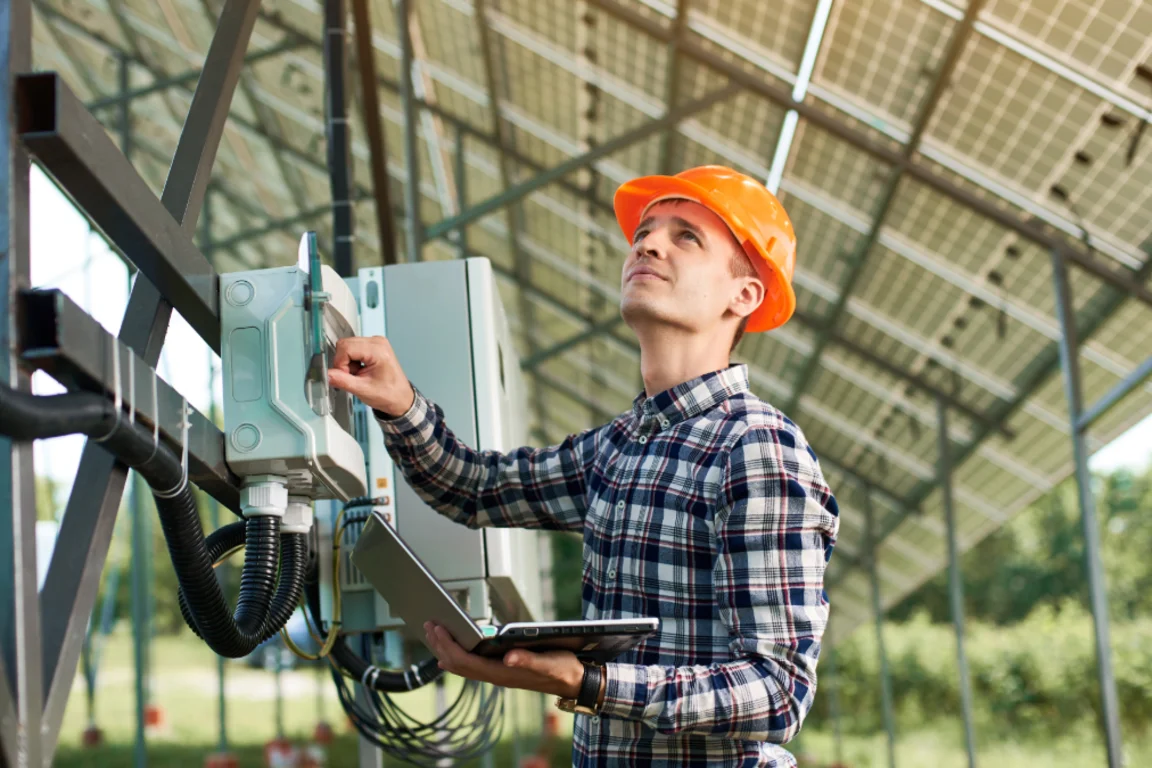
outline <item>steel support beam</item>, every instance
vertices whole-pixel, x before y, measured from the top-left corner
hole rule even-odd
[[[1074,304],[1066,265],[1059,250],[1051,255],[1057,312],[1063,333],[1060,345],[1060,358],[1072,429],[1072,449],[1085,546],[1085,562],[1093,621],[1102,710],[1101,715],[1109,768],[1119,768],[1124,764],[1118,699],[1112,664],[1107,587],[1101,556],[1100,534],[1092,487],[1092,477],[1089,469],[1085,430],[1080,427],[1083,405],[1079,359],[1080,342],[1076,328]]]
[[[891,169],[868,234],[862,239],[851,258],[847,273],[840,285],[836,300],[821,323],[823,330],[817,334],[813,349],[800,372],[785,411],[796,419],[802,397],[819,367],[819,360],[827,343],[828,333],[837,326],[859,279],[862,275],[896,197],[903,176],[919,147],[920,141],[951,78],[952,73],[968,40],[972,34],[972,25],[984,4],[984,0],[971,0],[961,21],[952,35],[945,57],[932,82],[932,87],[921,106],[913,131],[898,160]],[[802,97],[795,103],[803,103]]]
[[[866,555],[870,579],[872,606],[875,622],[880,671],[882,717],[887,739],[888,768],[895,768],[895,725],[893,695],[890,671],[884,642],[882,597],[877,565],[877,549],[879,543],[875,536],[874,515],[870,495],[865,491]]]
[[[381,259],[382,264],[387,265],[398,263],[390,197],[390,184],[387,167],[387,154],[378,93],[375,55],[371,38],[372,31],[368,0],[351,0],[353,12],[357,63],[361,88],[361,113],[369,143],[373,193]]]
[[[1100,258],[1093,252],[1082,250],[1066,241],[1063,235],[1046,228],[1036,221],[1023,219],[1017,212],[959,186],[924,163],[905,158],[903,150],[895,149],[840,120],[818,105],[806,101],[796,102],[784,88],[693,40],[687,38],[680,47],[681,53],[761,96],[798,113],[800,117],[847,143],[887,164],[904,167],[904,173],[965,207],[1047,249],[1060,248],[1068,260],[1088,273],[1152,306],[1152,290],[1129,269]],[[669,43],[672,33],[659,22],[616,0],[587,0],[590,4],[658,40]]]
[[[126,102],[130,102],[177,87],[194,85],[201,74],[201,68],[194,68],[178,74],[158,79],[146,86],[120,92],[114,95],[92,100],[85,105],[88,110],[94,114],[103,110],[121,106]],[[267,48],[253,52],[244,58],[244,64],[249,65],[290,52],[297,50],[307,45],[307,41],[294,35],[286,35],[285,39]]]
[[[963,600],[963,585],[959,553],[956,538],[952,477],[951,446],[948,429],[948,407],[941,401],[937,401],[938,421],[938,469],[947,533],[949,572],[949,596],[951,613],[957,640],[957,661],[965,742],[969,768],[976,768],[976,757],[972,696],[965,646],[965,618]]]
[[[0,760],[7,766],[43,765],[51,755],[41,739],[44,680],[42,676],[41,603],[37,581],[35,523],[36,517],[32,443],[18,443],[0,435],[0,508],[6,508],[7,516],[0,528]],[[14,125],[17,77],[32,68],[32,42],[31,9],[27,0],[11,0],[0,4],[0,141],[0,290],[0,383],[24,391],[30,390],[30,376],[18,364],[14,308],[17,292],[29,285],[29,157],[21,145]]]
[[[1061,369],[1061,344],[1059,340],[1049,345],[1016,380],[1017,397],[1012,401],[997,408],[990,416],[994,424],[1007,422],[1049,378]],[[1119,290],[1113,289],[1093,298],[1083,312],[1083,317],[1090,318],[1082,323],[1072,318],[1072,324],[1082,345],[1104,326],[1115,314],[1130,296]],[[959,466],[978,450],[992,430],[981,424],[964,448],[953,457],[953,466]],[[907,516],[907,511],[896,510],[879,524],[878,540],[882,541],[899,528]],[[935,483],[925,482],[919,484],[908,498],[908,509],[916,509],[935,488]],[[1142,246],[1149,257],[1134,276],[1139,282],[1152,276],[1152,239]]]
[[[1076,425],[1079,430],[1086,431],[1117,403],[1141,385],[1152,376],[1152,356],[1150,356],[1093,405],[1082,413]]]
[[[333,237],[332,256],[337,275],[346,276],[354,275],[353,243],[354,239],[353,192],[351,188],[351,141],[348,129],[347,102],[345,83],[347,67],[346,36],[347,13],[344,0],[324,0],[323,7],[325,35],[324,58],[326,110],[327,158],[330,183]]]
[[[413,55],[409,21],[411,13],[408,0],[395,0],[394,7],[396,16],[397,34],[400,40],[401,52],[399,86],[404,118],[404,150],[405,168],[408,177],[405,187],[405,214],[408,262],[415,263],[421,260],[422,246],[425,235],[420,213],[419,164],[419,147],[417,129],[418,106],[415,98],[412,74]]]
[[[904,384],[912,386],[928,395],[945,401],[949,407],[990,431],[998,432],[1010,439],[1015,436],[1011,429],[1002,421],[975,410],[961,401],[930,383],[919,374],[915,374],[900,367],[871,351],[845,338],[836,330],[827,331],[826,343],[831,344],[868,363],[898,379]],[[797,311],[792,317],[809,328],[816,329],[823,327],[820,321],[801,311]]]
[[[508,206],[508,243],[512,256],[518,286],[517,301],[522,324],[523,337],[530,357],[537,356],[538,347],[533,329],[535,325],[535,311],[524,289],[532,285],[532,261],[521,245],[521,234],[524,229],[524,215],[522,203],[518,198]],[[484,69],[484,80],[490,103],[497,106],[500,102],[499,81],[507,82],[505,61],[494,45],[485,0],[475,0],[474,13]],[[498,110],[493,110],[493,133],[495,137],[501,183],[504,190],[510,189],[516,177],[504,148],[514,146],[513,136],[506,131]],[[538,386],[533,386],[531,397],[538,422],[543,423],[544,417],[542,394]],[[466,221],[462,219],[457,231],[464,232]],[[497,77],[497,67],[501,68],[501,78]]]
[[[672,23],[672,35],[666,47],[668,62],[666,73],[665,93],[666,115],[674,111],[678,103],[681,83],[681,58],[678,53],[678,47],[687,27],[690,0],[677,0],[675,16]],[[673,160],[678,127],[675,122],[666,127],[661,137],[659,168],[662,175],[670,175],[674,173],[672,162]]]
[[[648,137],[739,92],[741,86],[730,84],[677,108],[660,119],[650,121],[603,144],[588,152],[563,162],[473,206],[457,215],[443,220],[429,227],[426,233],[428,239],[438,238],[458,227],[494,212],[557,180],[574,171],[580,169]]]
[[[45,758],[49,760],[56,744],[83,637],[82,626],[91,613],[99,581],[98,574],[107,555],[109,541],[126,480],[127,468],[91,441],[85,447],[43,591],[44,605],[50,605],[54,630],[44,636],[44,670],[52,670],[42,733]],[[178,228],[170,237],[180,236],[190,245],[259,4],[257,0],[226,0],[175,151],[160,202]],[[137,263],[139,268],[118,337],[150,367],[157,363],[173,307],[144,275],[143,264]],[[122,211],[126,220],[155,222],[155,197],[140,199]],[[67,114],[57,109],[54,117],[80,121],[90,130],[104,131],[72,96]],[[204,296],[189,290],[182,293],[176,308],[196,327],[188,313],[204,313]],[[108,163],[130,166],[115,147],[103,147],[103,158],[76,158],[102,168]],[[198,331],[209,345],[218,350],[218,322],[210,323],[202,315]],[[83,558],[64,561],[61,553],[78,551],[59,542],[87,542]],[[141,244],[113,237],[114,244],[135,258]],[[61,122],[58,133],[65,136],[78,129],[77,125]],[[151,262],[167,261],[170,242],[166,245]],[[78,200],[87,190],[65,187]],[[67,91],[61,85],[48,92],[58,95]],[[214,274],[204,260],[205,271],[191,274]],[[175,272],[168,263],[155,269]],[[71,574],[84,573],[78,584]],[[87,210],[94,217],[101,212]],[[193,247],[189,254],[200,255]]]
[[[20,132],[25,145],[53,178],[114,244],[127,254],[143,275],[155,286],[169,303],[178,304],[185,319],[215,350],[219,352],[218,276],[196,247],[191,236],[156,197],[96,119],[83,106],[58,75],[47,73],[22,76],[18,82]],[[195,193],[202,198],[203,190],[197,186]],[[191,186],[183,194],[193,194]],[[195,174],[194,168],[182,168]],[[196,214],[201,203],[195,202]]]
[[[465,157],[465,133],[458,123],[455,128],[455,141],[454,168],[453,175],[455,183],[457,196],[457,210],[464,210],[467,205],[467,177]],[[462,226],[456,232],[457,244],[460,259],[466,258],[468,251],[467,228]]]
[[[528,356],[521,364],[521,368],[525,370],[533,370],[548,360],[605,333],[609,333],[623,323],[623,318],[617,315],[593,324],[581,331],[546,348]]]
[[[331,212],[332,208],[331,204],[326,203],[277,220],[269,221],[257,227],[239,232],[212,243],[209,253],[234,248],[245,243],[253,241],[270,234],[282,232],[293,226],[325,215]]]
[[[146,364],[142,358],[108,332],[60,290],[30,290],[22,292],[13,310],[25,332],[19,343],[22,362],[30,369],[44,370],[68,389],[96,392],[112,397],[118,385],[125,402],[134,404],[134,418],[147,429],[158,427],[160,437],[178,454],[181,450],[181,411],[186,399]],[[239,480],[225,464],[224,434],[214,423],[194,409],[189,418],[188,443],[189,479],[230,510],[239,514]]]

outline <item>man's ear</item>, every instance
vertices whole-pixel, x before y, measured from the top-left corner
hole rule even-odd
[[[748,317],[760,306],[766,295],[766,290],[762,280],[758,277],[741,278],[742,286],[730,301],[729,310],[735,315],[741,318]]]

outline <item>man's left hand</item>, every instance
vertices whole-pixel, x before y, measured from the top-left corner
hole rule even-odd
[[[574,699],[578,696],[584,672],[583,665],[571,651],[532,652],[522,649],[511,650],[501,659],[488,658],[470,653],[457,644],[447,629],[430,621],[424,626],[428,642],[439,661],[440,668],[459,676],[504,687],[540,692],[545,694]]]

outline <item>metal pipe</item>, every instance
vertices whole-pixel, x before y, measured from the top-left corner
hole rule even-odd
[[[1082,431],[1086,431],[1118,402],[1152,376],[1152,356],[1150,356],[1093,405],[1081,414],[1075,427]]]
[[[672,35],[667,45],[668,65],[666,69],[665,98],[666,114],[674,110],[678,104],[680,89],[680,76],[682,60],[678,53],[678,46],[687,26],[690,0],[677,0],[675,16],[672,22]],[[673,172],[672,161],[678,129],[677,124],[673,123],[666,127],[661,137],[659,168],[661,174],[669,175]]]
[[[407,262],[414,263],[421,261],[422,241],[424,234],[420,213],[419,166],[418,139],[416,126],[418,109],[413,92],[412,69],[413,54],[409,23],[410,13],[408,0],[396,0],[395,5],[397,32],[401,47],[401,57],[399,73],[400,93],[404,117],[404,148],[405,168],[408,177],[405,187],[405,217],[407,233]]]
[[[874,515],[870,494],[865,490],[865,523],[868,552],[867,556],[870,576],[872,604],[875,621],[877,644],[880,666],[882,715],[887,738],[889,768],[895,768],[895,725],[893,707],[893,693],[889,666],[884,643],[883,626],[883,614],[880,583],[876,561],[876,541],[874,537]]]
[[[455,133],[454,178],[457,194],[457,209],[461,211],[467,207],[466,183],[466,166],[464,153],[465,147],[464,131],[459,124],[455,124]],[[466,226],[462,225],[456,230],[457,244],[459,251],[459,259],[467,258],[468,250]]]
[[[51,748],[41,738],[44,685],[40,631],[42,603],[38,589],[35,530],[36,510],[32,444],[0,438],[0,506],[6,513],[0,532],[0,686],[0,759],[12,765],[51,763]],[[0,247],[0,382],[27,391],[31,383],[29,374],[19,367],[12,311],[17,292],[29,283],[29,158],[16,135],[14,85],[16,75],[31,69],[32,16],[28,0],[11,0],[0,4],[0,104],[5,105],[0,115],[0,177],[0,231],[4,234]]]
[[[324,69],[326,81],[326,102],[327,156],[333,220],[333,259],[336,272],[343,277],[350,277],[354,271],[353,248],[354,237],[353,232],[354,223],[350,177],[351,157],[345,85],[346,62],[346,12],[344,0],[324,0]]]
[[[1060,250],[1053,250],[1051,257],[1057,311],[1063,333],[1060,345],[1060,357],[1072,429],[1072,449],[1085,546],[1085,557],[1091,609],[1093,614],[1098,678],[1100,687],[1104,735],[1109,768],[1120,768],[1123,764],[1123,746],[1120,728],[1119,705],[1112,665],[1107,588],[1101,557],[1101,545],[1089,466],[1085,431],[1081,428],[1082,396],[1079,363],[1079,341],[1073,299],[1064,258]]]
[[[129,511],[131,516],[132,560],[130,597],[131,603],[135,708],[135,737],[133,755],[134,766],[141,768],[147,765],[145,721],[145,712],[147,697],[145,688],[147,627],[147,600],[148,576],[145,569],[147,548],[145,512],[141,498],[142,484],[138,475],[131,472],[132,484],[130,494]]]
[[[387,155],[378,94],[375,54],[371,38],[371,19],[367,0],[352,0],[358,68],[360,76],[362,100],[362,114],[369,143],[372,174],[372,187],[382,263],[388,265],[397,263],[395,236],[393,226],[390,187],[387,165]]]
[[[965,739],[969,768],[976,768],[976,754],[971,687],[964,640],[965,618],[963,603],[963,584],[956,538],[952,478],[951,452],[946,404],[938,399],[938,442],[939,450],[938,471],[946,524],[949,566],[949,593],[951,612],[957,640],[957,662]]]
[[[833,730],[833,752],[835,765],[844,766],[839,696],[839,680],[837,672],[835,647],[826,650],[826,672],[825,679],[828,686],[829,706]]]

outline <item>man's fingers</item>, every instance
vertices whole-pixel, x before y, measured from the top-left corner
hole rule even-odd
[[[504,662],[506,666],[512,667],[542,674],[547,674],[549,670],[549,666],[545,659],[541,658],[538,654],[523,650],[514,650],[505,655]]]
[[[336,369],[329,369],[328,373],[329,383],[336,388],[347,392],[363,399],[365,395],[370,394],[372,387],[372,383],[342,370]]]
[[[369,365],[379,360],[381,353],[381,340],[373,338],[357,337],[341,338],[337,343],[332,367],[343,371],[349,371],[352,362],[358,362]]]

